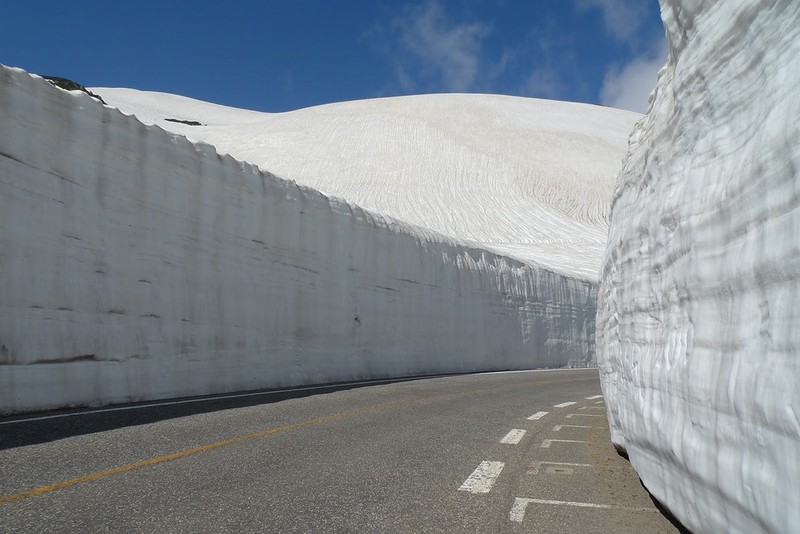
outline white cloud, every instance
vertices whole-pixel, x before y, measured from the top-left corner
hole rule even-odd
[[[467,91],[473,88],[481,70],[483,40],[492,31],[489,25],[479,22],[462,23],[451,20],[438,0],[429,0],[420,6],[407,7],[402,14],[393,21],[392,27],[397,34],[397,44],[401,48],[396,73],[404,73],[399,82],[407,89],[415,81],[427,80],[437,86],[442,85],[447,91]]]
[[[557,99],[560,95],[563,88],[563,84],[557,72],[549,68],[541,68],[532,72],[525,81],[522,88],[521,93],[526,96],[541,98]]]
[[[655,85],[658,71],[664,65],[667,55],[667,44],[663,34],[653,47],[651,52],[636,57],[624,66],[615,65],[608,69],[600,92],[600,100],[602,104],[609,106],[643,113],[647,111],[648,97]]]
[[[605,29],[612,37],[619,41],[627,41],[635,36],[644,19],[643,0],[577,0],[577,9],[586,10],[596,8],[601,10]]]

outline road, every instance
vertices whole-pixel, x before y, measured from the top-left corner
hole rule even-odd
[[[608,441],[607,423],[596,369],[478,374],[432,378],[366,386],[267,394],[110,411],[44,414],[48,418],[29,421],[30,417],[0,420],[0,532],[506,532],[676,532],[676,528],[657,510],[628,463],[616,454]]]

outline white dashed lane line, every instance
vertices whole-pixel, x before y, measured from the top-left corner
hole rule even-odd
[[[553,500],[522,498],[516,497],[509,513],[509,521],[522,522],[525,516],[527,506],[532,503],[535,504],[561,506],[565,506],[600,509],[614,509],[639,512],[657,512],[656,508],[648,508],[628,507],[604,504]]]
[[[488,493],[496,481],[505,466],[504,462],[494,461],[483,461],[457,490],[473,493]],[[499,443],[516,445],[520,443],[527,431],[523,429],[512,429],[501,439]],[[572,464],[553,462],[534,462],[528,466],[529,475],[532,471],[537,472],[540,465],[545,464],[554,466],[558,465],[578,467],[591,467],[591,464]],[[512,514],[518,514],[521,521],[524,516],[526,504],[537,500],[518,498],[516,503],[517,513],[512,508]],[[541,448],[550,448],[553,443],[586,443],[585,441],[575,440],[545,439],[541,444]],[[527,420],[536,421],[549,414],[549,411],[539,411],[528,417]],[[559,431],[563,428],[592,428],[587,425],[570,425],[556,425],[552,431]],[[574,400],[555,404],[553,408],[564,408],[578,404]],[[567,414],[564,418],[571,418],[575,416],[602,417],[600,415],[582,413]],[[586,397],[586,400],[602,399],[602,395]],[[586,410],[588,407],[581,407],[580,410]],[[590,407],[600,409],[600,407]]]
[[[464,491],[472,493],[488,493],[504,468],[505,463],[496,461],[483,461],[458,489],[460,491]]]
[[[604,415],[598,414],[577,413],[571,413],[573,414],[568,414],[564,417],[568,419],[576,416],[591,417],[604,417]]]
[[[515,445],[519,443],[527,432],[523,429],[511,429],[500,441],[500,443],[507,444],[511,444]]]
[[[601,410],[605,409],[604,407],[594,406],[583,406],[577,409],[582,410],[590,410],[594,409],[597,410]]]

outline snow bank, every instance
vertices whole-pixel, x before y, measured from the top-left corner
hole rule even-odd
[[[596,291],[593,283],[566,277],[476,248],[437,233],[384,217],[218,154],[211,145],[197,144],[104,106],[82,93],[67,93],[19,69],[0,69],[0,411],[11,412],[84,404],[99,404],[279,386],[432,373],[566,366],[592,359]]]
[[[137,116],[140,120],[215,146],[217,150],[287,178],[375,211],[562,274],[596,282],[608,232],[608,213],[614,186],[627,146],[628,137],[639,114],[593,105],[494,95],[459,94],[423,95],[346,102],[275,114],[229,108],[174,95],[115,88],[92,88],[110,105]],[[199,122],[197,127],[171,121],[167,118]]]
[[[650,112],[634,132],[613,205],[608,246],[598,294],[598,358],[614,443],[626,450],[647,488],[695,532],[797,532],[800,527],[800,210],[800,6],[795,0],[688,1],[662,0],[662,11],[671,51],[651,100]]]

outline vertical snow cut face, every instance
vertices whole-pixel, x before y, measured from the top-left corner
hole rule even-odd
[[[304,384],[439,373],[568,366],[593,359],[596,284],[500,256],[438,233],[377,214],[218,154],[213,146],[195,143],[102,105],[83,93],[70,94],[20,70],[0,67],[0,413],[80,405],[92,405]]]
[[[598,294],[597,351],[614,443],[626,451],[645,484],[687,527],[697,532],[792,532],[800,525],[800,249],[800,3],[794,0],[689,1],[661,0],[662,12],[671,52],[651,99],[649,113],[633,132],[613,203],[609,239]]]

